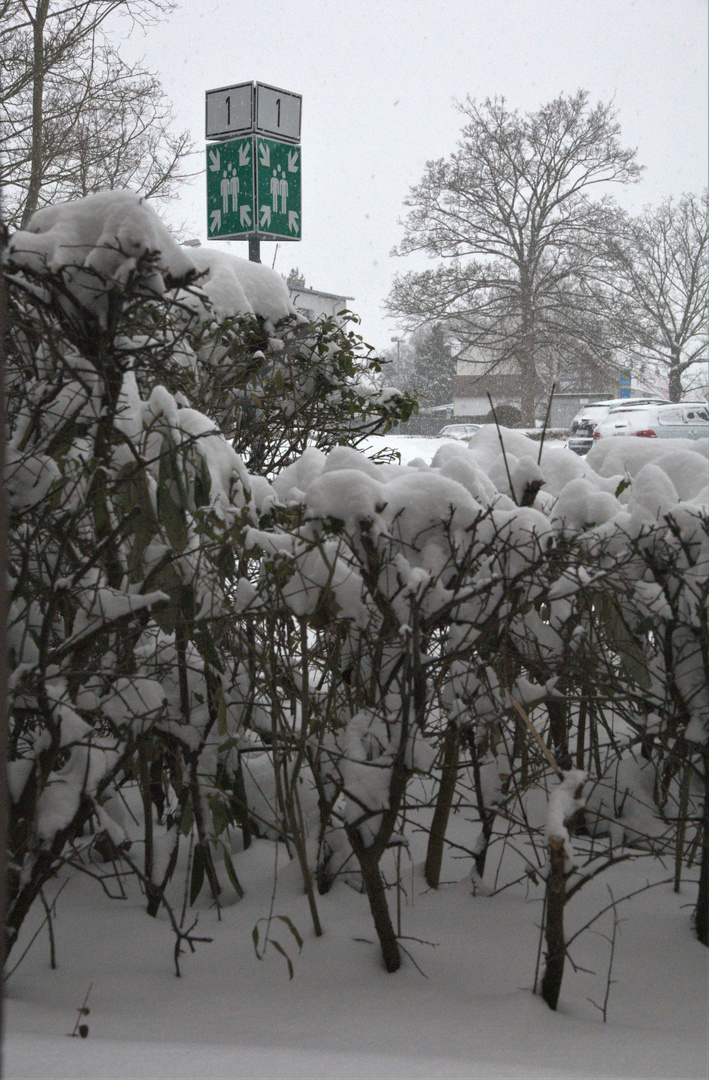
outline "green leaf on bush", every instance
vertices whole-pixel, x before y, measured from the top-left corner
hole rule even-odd
[[[193,905],[201,890],[204,882],[206,860],[203,845],[199,843],[195,845],[194,851],[192,871],[190,887],[190,905]]]
[[[184,551],[188,538],[186,519],[183,508],[175,500],[170,490],[161,484],[157,492],[157,502],[159,519],[173,548],[179,552]]]
[[[224,863],[227,874],[231,883],[240,899],[244,897],[244,891],[239,881],[230,855],[226,849],[224,849]]]
[[[175,632],[180,611],[183,584],[172,563],[168,562],[150,577],[150,587],[166,593],[170,598],[169,603],[153,609],[153,615],[157,624],[163,632],[170,634]]]
[[[186,806],[183,811],[183,812],[180,824],[180,830],[185,837],[189,836],[194,823],[194,817],[192,809],[190,806]]]
[[[222,659],[211,634],[201,629],[195,629],[193,635],[194,642],[197,647],[202,658],[216,671],[222,673],[224,669]]]
[[[274,949],[280,953],[284,958],[288,967],[289,979],[292,981],[294,974],[294,969],[292,961],[283,947],[278,941],[271,939],[271,943]]]
[[[219,695],[217,703],[217,730],[220,735],[225,735],[227,732],[227,712],[225,698],[222,691]]]
[[[304,945],[303,939],[293,922],[289,917],[281,915],[277,915],[273,917],[285,924],[295,939],[298,945],[299,952],[302,951],[303,943]]]
[[[211,489],[211,479],[207,463],[204,457],[200,457],[200,470],[195,477],[194,486],[194,503],[195,507],[205,506],[209,505]]]
[[[214,795],[209,798],[209,804],[212,820],[214,836],[219,837],[229,825],[232,819],[221,795]]]

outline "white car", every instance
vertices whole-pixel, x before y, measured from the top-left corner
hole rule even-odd
[[[609,399],[590,403],[584,406],[574,418],[570,426],[567,447],[579,455],[585,455],[590,449],[593,443],[594,432],[597,426],[608,414],[611,409],[618,407],[632,407],[648,404],[666,404],[668,399],[647,397],[643,398]]]
[[[481,425],[469,423],[467,424],[456,424],[448,425],[442,428],[438,437],[466,441],[474,435],[479,429]]]
[[[632,405],[626,401],[625,406],[617,406],[609,411],[606,417],[598,423],[593,434],[594,440],[609,436],[628,435],[650,438],[685,438],[697,440],[709,438],[709,412],[706,402],[683,402],[675,404],[651,405]]]

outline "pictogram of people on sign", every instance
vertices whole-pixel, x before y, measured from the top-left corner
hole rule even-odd
[[[281,165],[277,165],[277,169],[274,169],[270,184],[272,200],[272,211],[275,213],[279,212],[278,203],[280,198],[280,213],[285,214],[287,209],[288,187],[288,182],[286,178]]]
[[[222,199],[222,212],[225,214],[229,213],[229,202],[231,198],[231,213],[238,213],[238,200],[240,188],[240,181],[236,172],[233,172],[233,165],[229,163],[228,168],[223,171],[220,187],[220,191]]]

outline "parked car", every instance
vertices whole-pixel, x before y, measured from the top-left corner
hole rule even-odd
[[[644,397],[646,398],[616,399],[609,399],[590,403],[584,406],[574,418],[570,426],[570,432],[567,447],[579,455],[585,455],[593,444],[593,436],[597,426],[608,414],[612,408],[620,406],[636,406],[650,404],[664,404],[668,403],[667,399],[659,397]]]
[[[610,410],[606,417],[598,423],[593,436],[594,440],[604,437],[622,435],[632,435],[649,438],[687,438],[696,440],[709,438],[709,410],[705,402],[683,402],[682,403],[628,407],[616,407]]]
[[[466,441],[478,431],[481,425],[468,423],[466,424],[454,424],[443,427],[439,433],[439,437]]]

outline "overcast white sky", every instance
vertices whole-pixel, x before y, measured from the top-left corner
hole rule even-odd
[[[121,49],[128,60],[142,56],[158,74],[175,110],[178,127],[190,129],[203,161],[205,90],[248,81],[264,82],[302,95],[302,242],[261,244],[262,261],[284,274],[297,265],[311,287],[354,297],[351,307],[362,317],[362,336],[381,351],[398,329],[381,311],[394,274],[415,266],[410,259],[391,259],[390,250],[401,238],[402,205],[410,187],[421,179],[426,160],[448,156],[454,149],[463,121],[454,101],[504,95],[511,107],[529,111],[561,94],[587,88],[593,101],[615,99],[625,145],[635,147],[646,171],[640,186],[615,192],[625,207],[636,210],[669,194],[702,190],[707,184],[707,0],[438,0],[182,0],[180,10],[143,36],[134,32]],[[185,193],[174,213],[194,236],[207,241],[205,181],[203,175]],[[247,258],[246,242],[223,243],[223,247]]]

